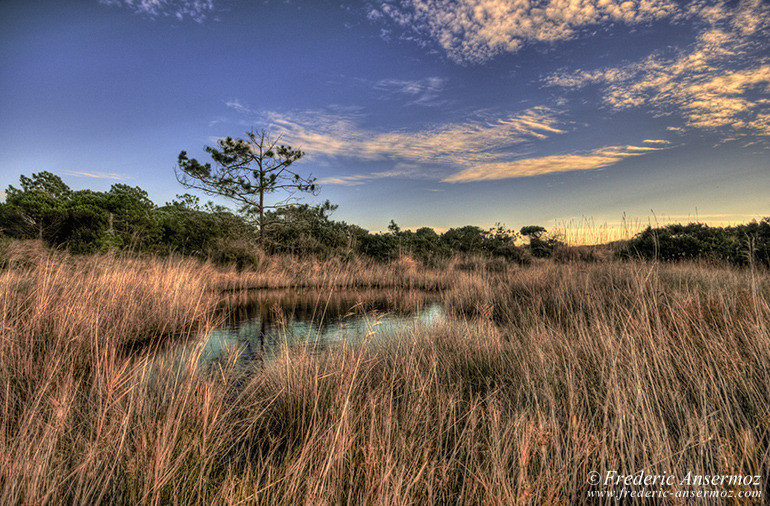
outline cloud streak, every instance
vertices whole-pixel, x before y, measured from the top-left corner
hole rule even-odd
[[[214,0],[98,0],[102,5],[125,7],[135,12],[153,17],[173,17],[181,21],[188,17],[201,24],[214,10]]]
[[[131,178],[116,173],[94,172],[67,171],[63,172],[66,175],[78,177],[85,177],[99,179],[126,180]]]
[[[400,130],[381,132],[361,127],[364,116],[356,110],[344,111],[308,111],[285,114],[273,112],[263,113],[271,130],[284,132],[283,138],[293,145],[300,146],[312,156],[341,157],[366,161],[391,161],[409,165],[463,167],[473,164],[490,163],[508,156],[513,149],[534,140],[541,140],[553,135],[564,133],[559,124],[554,111],[545,107],[535,107],[514,115],[499,117],[480,117],[462,122],[440,124],[417,130]],[[380,174],[342,179],[326,180],[338,184],[354,184],[378,177],[407,176],[401,171],[397,173]],[[412,178],[418,173],[411,171]]]
[[[481,63],[503,52],[514,53],[528,42],[552,42],[570,39],[577,36],[584,30],[604,24],[617,23],[633,25],[673,16],[680,12],[677,3],[670,0],[553,0],[531,1],[491,0],[386,0],[376,7],[371,8],[368,16],[370,20],[380,22],[386,20],[407,31],[422,44],[436,43],[444,50],[449,58],[459,63]]]
[[[413,166],[408,166],[400,165],[391,170],[372,172],[364,174],[326,177],[318,180],[318,184],[330,184],[348,186],[358,186],[375,180],[389,178],[396,178],[401,177],[415,179],[426,178],[427,174]]]
[[[447,81],[445,78],[435,77],[429,77],[424,79],[414,80],[384,79],[375,82],[371,87],[376,91],[388,96],[397,96],[409,98],[409,105],[415,105],[434,106],[443,104],[438,98],[445,86]]]
[[[289,113],[266,112],[260,114],[273,132],[281,132],[285,141],[308,152],[310,157],[338,157],[367,162],[384,161],[394,163],[394,169],[351,175],[337,175],[323,178],[318,182],[325,184],[355,186],[386,178],[432,179],[452,183],[495,180],[535,176],[552,173],[603,168],[628,158],[639,156],[666,148],[670,142],[658,139],[646,139],[643,146],[608,146],[588,152],[521,159],[522,154],[532,142],[565,133],[558,119],[558,112],[546,107],[535,107],[513,115],[443,124],[412,131],[377,132],[360,126],[364,117],[358,110],[322,111],[309,111]],[[231,108],[242,112],[251,110],[234,99],[229,103]],[[447,170],[453,171],[447,177]]]
[[[513,161],[488,163],[470,167],[444,178],[442,182],[457,183],[463,183],[479,181],[488,181],[524,177],[530,177],[554,173],[583,170],[591,170],[603,168],[614,164],[631,157],[635,157],[663,149],[662,147],[641,146],[613,146],[605,147],[581,154],[568,154],[529,158]],[[654,144],[665,144],[666,141],[654,140]]]

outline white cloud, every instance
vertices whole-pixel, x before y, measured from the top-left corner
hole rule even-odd
[[[429,77],[424,79],[414,80],[384,79],[374,82],[372,86],[374,90],[389,95],[396,95],[409,98],[409,105],[427,105],[434,106],[443,103],[437,99],[445,87],[447,81],[445,78],[437,77]]]
[[[679,114],[689,128],[726,129],[770,136],[770,129],[764,120],[770,112],[770,101],[759,97],[770,93],[770,61],[767,50],[768,45],[767,32],[770,27],[770,8],[760,0],[744,0],[738,6],[728,7],[721,3],[705,5],[701,3],[691,9],[691,14],[699,17],[705,24],[692,47],[673,56],[653,55],[641,61],[619,67],[558,73],[545,78],[546,85],[570,88],[581,88],[592,84],[602,86],[604,102],[615,110],[646,106],[651,107],[656,114]]]
[[[557,112],[547,107],[533,107],[517,114],[501,115],[479,113],[464,121],[431,125],[420,129],[381,131],[361,126],[368,119],[359,108],[330,107],[324,110],[309,110],[286,113],[272,112],[256,112],[236,99],[226,103],[231,108],[266,126],[273,134],[280,134],[282,141],[306,152],[309,159],[342,158],[372,162],[392,162],[394,168],[390,170],[351,175],[339,175],[323,178],[322,184],[358,185],[377,179],[396,177],[442,179],[448,169],[455,171],[474,166],[507,161],[523,154],[533,141],[564,133]]]
[[[129,179],[126,176],[116,173],[92,172],[72,171],[65,171],[64,174],[70,176],[81,177],[85,177],[99,179],[124,180]]]
[[[307,111],[288,114],[272,112],[263,113],[262,118],[273,132],[281,132],[285,141],[308,152],[310,157],[338,157],[367,161],[394,162],[394,168],[390,170],[348,175],[336,175],[321,179],[319,183],[352,186],[364,184],[378,179],[399,177],[417,179],[433,179],[445,182],[466,182],[535,176],[549,173],[602,168],[626,159],[667,148],[669,141],[657,139],[647,139],[644,146],[610,146],[583,153],[520,159],[524,147],[532,141],[544,139],[552,135],[565,133],[558,121],[556,112],[546,107],[535,107],[514,115],[499,118],[475,119],[462,122],[437,125],[419,130],[379,132],[359,126],[364,117],[359,110]],[[235,101],[231,106],[238,110],[249,109]],[[450,176],[445,175],[447,168],[454,171]]]
[[[287,114],[271,112],[263,114],[272,131],[283,132],[283,139],[295,146],[299,146],[313,156],[344,157],[368,161],[392,160],[398,163],[463,167],[473,164],[488,163],[506,157],[514,146],[564,132],[558,125],[555,112],[545,107],[535,107],[519,114],[495,118],[478,118],[462,122],[441,124],[413,131],[399,130],[387,132],[379,132],[359,126],[364,117],[359,111],[309,111]],[[337,183],[344,181],[350,184],[376,177],[392,177],[397,174],[380,175],[333,181]]]
[[[255,114],[255,111],[252,111],[250,108],[243,104],[237,99],[231,99],[227,101],[226,100],[225,105],[229,108],[233,109],[236,111],[243,114]]]
[[[68,170],[63,173],[68,176],[83,177],[89,177],[95,179],[113,179],[117,181],[124,181],[132,178],[113,172],[82,172],[76,171]]]
[[[99,3],[111,6],[119,6],[129,8],[135,12],[147,15],[152,17],[165,16],[170,16],[182,20],[188,17],[200,23],[204,21],[207,17],[214,9],[214,0],[99,0]]]
[[[624,159],[638,156],[665,148],[646,146],[610,146],[583,153],[578,153],[529,158],[512,161],[500,161],[472,166],[464,169],[443,179],[444,182],[466,182],[483,181],[535,176],[553,173],[581,170],[590,170],[603,168],[616,163]],[[663,144],[667,142],[660,140],[647,140],[646,143]]]
[[[543,0],[539,1],[513,0],[386,0],[369,11],[368,19],[378,21],[387,19],[399,26],[414,33],[422,44],[433,41],[443,48],[452,60],[463,63],[476,63],[485,61],[502,52],[515,52],[527,42],[550,42],[570,39],[585,29],[606,23],[622,23],[632,25],[672,16],[680,11],[676,2],[669,0]]]
[[[770,63],[756,68],[733,72],[728,72],[701,83],[694,83],[682,90],[683,101],[682,106],[690,125],[705,128],[730,127],[734,129],[751,129],[770,136],[770,130],[762,119],[770,113],[767,100],[752,100],[747,97],[749,91],[760,88],[766,93],[770,92]]]
[[[64,174],[69,176],[82,177],[101,179],[123,180],[130,179],[129,177],[116,173],[94,172],[69,171],[65,171]]]
[[[410,178],[424,178],[428,175],[424,171],[420,171],[417,167],[402,164],[398,164],[395,168],[387,171],[372,172],[365,174],[361,174],[342,176],[335,176],[324,178],[318,180],[318,184],[331,184],[349,186],[354,186],[361,185],[374,180],[386,178],[395,178],[399,177]]]

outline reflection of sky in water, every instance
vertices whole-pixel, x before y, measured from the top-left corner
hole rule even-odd
[[[213,330],[209,336],[201,356],[201,361],[210,362],[226,357],[232,351],[241,350],[239,360],[246,360],[264,355],[269,357],[275,354],[282,345],[290,346],[302,343],[309,344],[322,348],[341,342],[352,344],[392,337],[399,332],[408,331],[416,327],[427,327],[446,319],[446,313],[439,303],[429,303],[410,315],[400,315],[376,312],[352,314],[329,321],[319,322],[293,315],[287,316],[284,324],[264,323],[262,317],[258,316],[246,319],[235,325],[223,326]],[[260,335],[264,331],[264,347]]]

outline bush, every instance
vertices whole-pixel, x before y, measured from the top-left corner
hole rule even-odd
[[[702,260],[726,262],[736,265],[746,265],[754,262],[770,266],[770,224],[766,218],[759,223],[753,222],[749,224],[732,227],[712,227],[699,223],[691,223],[687,225],[674,224],[656,228],[649,227],[627,242],[626,246],[619,253],[620,258],[631,258],[635,257],[654,260],[672,261],[691,260]]]
[[[548,258],[552,256],[554,249],[558,245],[562,244],[557,237],[547,235],[547,230],[541,226],[532,225],[521,227],[520,234],[529,238],[529,243],[528,247],[531,254],[537,258]]]

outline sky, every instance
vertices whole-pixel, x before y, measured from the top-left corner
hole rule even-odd
[[[403,228],[432,227],[440,231],[464,225],[519,227],[536,223],[548,227],[616,229],[619,225],[698,221],[714,225],[741,223],[770,215],[770,1],[581,0],[391,0],[383,1],[269,0],[3,0],[0,13],[0,190],[18,184],[19,176],[47,170],[59,175],[73,189],[107,190],[117,182],[142,187],[160,205],[187,191],[175,180],[174,167],[180,150],[205,162],[204,147],[225,136],[242,137],[248,129],[264,129],[307,154],[292,167],[319,180],[320,195],[302,200],[313,205],[327,199],[340,206],[332,217],[375,231],[385,230],[391,218]]]

